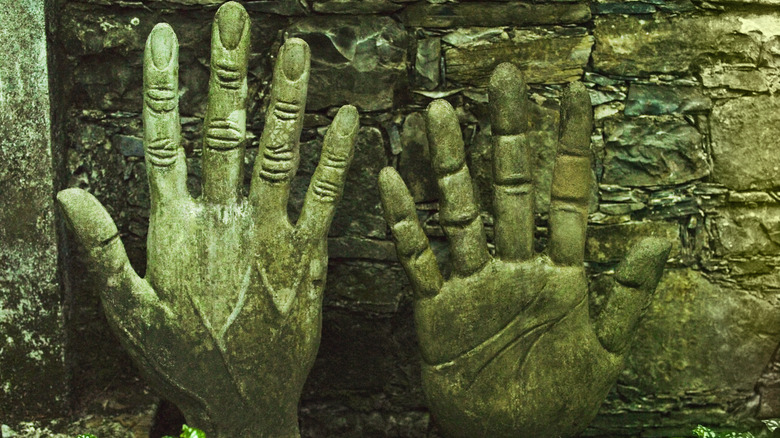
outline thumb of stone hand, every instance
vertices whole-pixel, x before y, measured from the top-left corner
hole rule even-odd
[[[120,299],[143,295],[157,296],[145,280],[141,279],[130,265],[124,246],[121,241],[116,225],[106,210],[96,198],[84,190],[76,188],[71,188],[58,192],[57,200],[63,211],[67,224],[85,250],[93,271],[104,288],[100,291],[104,298]]]
[[[611,353],[620,354],[627,349],[642,317],[650,303],[656,287],[659,282],[671,248],[670,242],[657,238],[646,238],[635,245],[617,267],[614,277],[609,281],[606,292],[606,302],[596,317],[595,322],[596,333],[602,345]]]

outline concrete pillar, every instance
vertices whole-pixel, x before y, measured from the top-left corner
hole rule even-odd
[[[66,406],[67,384],[64,357],[64,337],[62,302],[58,273],[57,233],[54,204],[55,182],[54,157],[57,152],[53,143],[44,0],[0,0],[0,310],[0,424],[60,414]]]

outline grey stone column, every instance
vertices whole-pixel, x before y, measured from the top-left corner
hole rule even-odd
[[[57,234],[54,205],[55,179],[53,149],[44,0],[0,0],[0,144],[0,422],[7,423],[59,414],[65,406],[67,390],[64,357],[64,340],[62,300],[58,276]]]

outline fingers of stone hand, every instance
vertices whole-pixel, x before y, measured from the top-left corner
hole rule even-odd
[[[158,204],[188,196],[186,185],[186,163],[183,150],[180,146],[180,125],[178,107],[178,42],[173,29],[167,24],[162,23],[155,26],[147,39],[144,55],[144,99],[143,114],[145,159],[147,164],[152,204]]]
[[[592,176],[589,146],[593,120],[591,104],[587,89],[578,82],[570,85],[564,94],[561,105],[561,128],[557,155],[554,166],[550,210],[550,256],[556,264],[577,266],[583,263],[589,197],[592,181]]]
[[[347,105],[340,109],[325,136],[321,157],[308,188],[299,220],[299,225],[312,235],[318,238],[326,237],[337,204],[341,197],[348,170],[354,154],[354,145],[359,125],[359,115],[355,106]]]
[[[136,275],[130,266],[125,250],[118,233],[117,227],[108,213],[95,197],[83,190],[75,188],[60,191],[57,195],[57,200],[64,213],[67,224],[86,251],[89,261],[94,265],[96,273],[105,284],[112,287],[120,286],[126,282],[128,275]],[[118,291],[118,293],[129,293],[129,291]]]
[[[671,248],[670,242],[663,239],[653,238],[647,238],[634,246],[626,257],[619,265],[611,284],[611,290],[607,291],[606,303],[597,317],[596,324],[596,332],[602,344],[608,351],[619,354],[625,351],[638,325],[650,302],[657,285],[660,279]]]
[[[483,227],[474,196],[474,191],[465,158],[464,146],[457,117],[451,105],[443,100],[436,100],[429,105],[426,113],[427,131],[431,152],[432,165],[442,197],[440,201],[440,220],[449,241],[454,271],[457,275],[467,275],[480,269],[489,259]]]
[[[394,238],[399,259],[411,282],[417,298],[431,297],[437,294],[443,283],[443,279],[435,258],[428,241],[419,223],[413,199],[399,174],[391,167],[386,167],[380,172],[379,179],[380,194],[386,220],[391,229]]]
[[[490,111],[492,128],[495,226],[495,236],[496,252],[499,257],[508,260],[521,260],[529,258],[533,254],[534,212],[534,191],[532,181],[532,152],[526,136],[528,108],[527,89],[521,73],[510,63],[504,63],[497,67],[491,77],[489,88]]]
[[[260,139],[258,156],[254,166],[251,195],[254,206],[264,205],[269,214],[286,217],[286,211],[290,183],[295,174],[299,161],[299,140],[305,108],[310,66],[310,50],[306,42],[297,38],[291,38],[281,47],[275,68],[271,91],[272,95],[266,118],[265,127]]]
[[[250,22],[248,14],[238,2],[228,2],[219,8],[213,24],[211,47],[211,72],[209,86],[208,106],[204,123],[203,158],[203,196],[208,202],[224,204],[236,201],[242,178],[246,130],[247,69],[250,40]]]

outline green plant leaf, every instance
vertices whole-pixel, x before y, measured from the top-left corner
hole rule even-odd
[[[204,432],[198,429],[187,426],[185,423],[182,427],[182,432],[179,438],[207,438]]]
[[[780,419],[770,419],[766,420],[762,420],[762,421],[770,432],[774,432],[776,429],[780,428]]]
[[[98,438],[95,435],[89,434],[80,434],[75,438]]]

